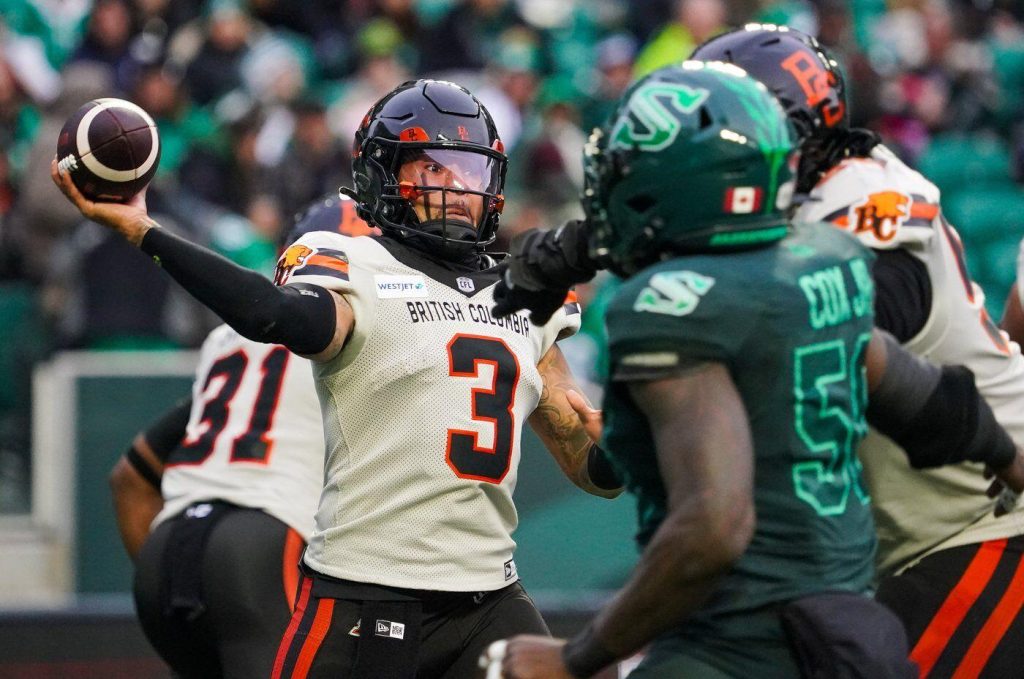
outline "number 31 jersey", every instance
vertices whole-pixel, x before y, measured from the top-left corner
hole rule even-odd
[[[490,315],[496,272],[455,270],[389,238],[353,238],[321,231],[302,238],[282,255],[276,280],[281,284],[311,283],[343,294],[354,310],[355,326],[342,352],[330,362],[314,365],[315,381],[321,402],[328,453],[325,486],[305,562],[317,571],[333,577],[397,587],[451,591],[486,591],[500,588],[518,578],[512,558],[517,515],[512,500],[519,460],[522,425],[537,405],[544,384],[536,365],[557,339],[579,329],[579,306],[570,302],[543,328],[530,324],[524,313],[497,320]]]
[[[196,502],[217,499],[262,510],[296,530],[304,538],[309,539],[322,481],[324,443],[319,406],[315,393],[309,361],[291,354],[285,347],[248,341],[226,325],[214,329],[204,342],[193,387],[192,409],[184,441],[168,458],[161,485],[165,504],[155,523],[175,515]]]

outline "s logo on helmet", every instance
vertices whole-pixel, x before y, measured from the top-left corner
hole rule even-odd
[[[659,151],[671,145],[682,129],[680,114],[692,114],[709,96],[709,90],[691,88],[685,85],[665,82],[649,82],[633,92],[627,104],[628,115],[621,118],[610,135],[609,148],[637,148],[642,151]]]
[[[285,250],[278,262],[275,271],[274,280],[274,284],[280,286],[286,283],[295,269],[300,268],[304,265],[309,256],[313,254],[314,250],[304,245],[298,244],[294,244]]]

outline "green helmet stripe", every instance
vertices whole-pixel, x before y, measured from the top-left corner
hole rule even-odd
[[[740,103],[755,124],[755,140],[764,157],[769,169],[769,181],[766,198],[762,206],[764,213],[775,211],[775,202],[779,187],[780,171],[793,147],[793,140],[786,123],[786,119],[775,99],[764,97],[763,87],[752,80],[721,77],[721,82],[736,94]]]
[[[779,225],[766,228],[748,231],[718,233],[711,238],[709,244],[713,247],[735,247],[763,243],[780,239],[786,235],[789,229],[788,225]]]

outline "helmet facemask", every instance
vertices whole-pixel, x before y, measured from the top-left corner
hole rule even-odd
[[[396,209],[405,211],[405,224],[426,236],[440,238],[445,248],[466,249],[481,249],[494,240],[498,214],[503,206],[500,190],[504,173],[504,158],[495,153],[430,145],[404,145],[394,157],[395,165],[390,172],[397,180],[395,185],[386,184],[382,195],[388,200],[395,200]],[[398,206],[398,200],[404,201],[406,205]]]
[[[451,83],[430,80],[406,83],[372,107],[356,135],[353,168],[356,195],[362,215],[391,236],[439,257],[462,260],[480,251],[495,240],[499,217],[504,201],[502,193],[508,159],[488,113],[467,90]]]

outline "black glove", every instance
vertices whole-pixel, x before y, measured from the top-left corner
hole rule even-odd
[[[522,309],[530,310],[530,320],[538,326],[546,323],[561,306],[573,285],[589,280],[594,276],[598,267],[590,258],[587,248],[589,234],[586,223],[581,221],[571,221],[557,230],[551,231],[534,229],[518,235],[512,241],[510,254],[503,266],[503,273],[494,291],[495,305],[492,312],[495,317],[501,318]]]
[[[507,261],[499,265],[502,275],[494,290],[495,305],[492,309],[492,315],[496,318],[503,318],[525,308],[530,311],[530,321],[539,327],[547,323],[558,309],[564,305],[568,290],[545,290],[533,291],[513,285],[509,280],[511,268]]]

